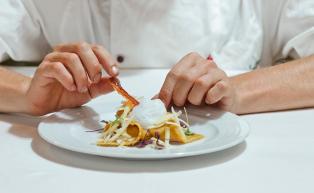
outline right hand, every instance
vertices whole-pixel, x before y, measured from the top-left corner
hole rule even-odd
[[[236,112],[236,108],[238,105],[238,95],[235,86],[231,83],[231,79],[226,74],[226,73],[217,66],[214,61],[206,59],[197,53],[192,52],[181,59],[170,71],[167,75],[163,85],[157,97],[161,99],[168,107],[172,101],[177,106],[183,106],[187,103],[190,103],[194,105],[204,105],[202,104],[213,105],[227,111]]]
[[[54,51],[46,56],[38,68],[27,90],[26,97],[29,109],[29,113],[35,115],[41,115],[66,108],[70,108],[80,106],[92,99],[98,96],[112,91],[112,87],[110,85],[107,77],[103,77],[101,70],[104,69],[110,77],[118,75],[117,63],[109,53],[101,46],[84,43],[75,43],[73,44],[67,44],[59,45],[54,48]]]

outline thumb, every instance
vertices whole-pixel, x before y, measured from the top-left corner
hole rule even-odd
[[[94,98],[95,98],[101,95],[107,94],[113,91],[114,90],[111,85],[108,78],[102,78],[98,83],[94,84],[92,84],[89,90],[90,90],[91,97]]]

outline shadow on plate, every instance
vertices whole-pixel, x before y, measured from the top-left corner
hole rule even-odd
[[[70,123],[80,121],[80,125],[81,124],[88,130],[93,130],[102,128],[103,126],[104,125],[99,122],[99,114],[92,108],[87,106],[83,106],[78,108],[72,109],[67,109],[59,112],[59,113],[53,114],[44,120],[45,123]],[[61,114],[62,112],[62,116],[59,116],[60,112]]]

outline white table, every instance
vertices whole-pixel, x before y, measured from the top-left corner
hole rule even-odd
[[[36,129],[41,119],[16,115],[0,114],[0,193],[84,193],[88,192],[95,193],[114,192],[133,193],[159,193],[163,192],[172,193],[203,193],[207,192],[218,193],[229,193],[233,192],[250,193],[314,193],[314,109],[292,111],[242,116],[251,125],[252,131],[246,142],[230,149],[212,154],[187,158],[162,161],[127,161],[86,155],[61,149],[47,143],[38,136]],[[122,72],[122,84],[133,94],[151,96],[157,92],[163,80],[166,70],[126,70]],[[15,67],[14,69],[25,74],[33,74],[34,68],[27,67]]]

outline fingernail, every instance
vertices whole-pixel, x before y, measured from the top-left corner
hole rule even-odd
[[[94,83],[98,83],[100,81],[101,77],[101,73],[100,73],[96,75],[93,80]]]
[[[112,73],[115,75],[117,75],[119,71],[117,67],[115,65],[113,66],[112,67]]]
[[[79,92],[84,93],[85,93],[89,90],[85,87],[84,87],[82,88],[81,88]]]

